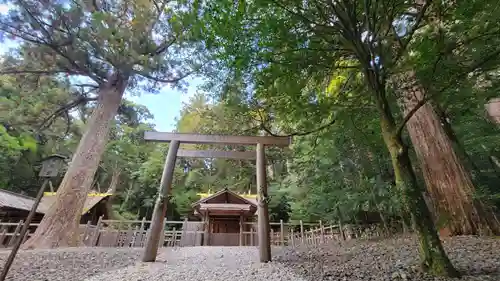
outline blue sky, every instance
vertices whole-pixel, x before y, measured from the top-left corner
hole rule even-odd
[[[175,127],[175,119],[179,117],[180,111],[182,108],[183,103],[187,103],[192,96],[196,93],[197,87],[203,82],[198,78],[191,78],[187,77],[186,81],[189,85],[187,90],[185,93],[172,89],[167,85],[165,85],[161,92],[157,94],[144,93],[139,96],[127,96],[126,98],[131,100],[137,103],[142,104],[148,107],[150,111],[154,116],[154,122],[156,125],[156,130],[161,131],[172,131]]]
[[[158,94],[154,94],[144,93],[138,96],[134,96],[126,95],[126,98],[143,105],[147,106],[152,114],[154,115],[154,122],[158,131],[172,131],[175,127],[175,119],[179,117],[180,111],[184,103],[187,103],[191,97],[195,94],[198,86],[202,83],[201,79],[194,77],[189,77],[185,80],[188,84],[187,91],[183,92],[173,89],[172,89],[166,84]],[[8,48],[16,46],[13,44],[5,44],[3,41],[0,46],[0,55],[5,52]],[[9,7],[4,4],[0,4],[0,13],[4,13],[8,11]]]

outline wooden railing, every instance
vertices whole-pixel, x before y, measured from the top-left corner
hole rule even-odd
[[[305,223],[301,221],[292,223],[285,223],[282,221],[270,223],[270,240],[272,246],[287,246],[296,247],[302,245],[317,245],[334,240],[346,240],[363,236],[359,234],[367,227],[346,225],[341,228],[338,224],[325,225],[321,222],[315,223]],[[100,218],[96,226],[89,223],[80,225],[80,237],[84,246],[97,247],[143,247],[149,232],[149,226],[151,222],[144,219],[140,220],[104,220]],[[203,245],[203,221],[166,221],[159,247],[198,246]],[[18,238],[23,222],[17,223],[0,223],[0,247],[11,247]],[[244,229],[250,230],[232,234],[236,240],[236,245],[243,246],[258,246],[257,222],[244,222]],[[38,224],[32,223],[23,240],[25,241],[33,234]],[[380,236],[381,234],[377,232],[371,236]]]

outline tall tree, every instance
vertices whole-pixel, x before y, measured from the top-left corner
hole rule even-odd
[[[196,7],[189,2],[178,1],[176,2],[147,0],[130,2],[124,1],[44,1],[18,0],[13,2],[14,8],[0,18],[0,30],[2,34],[25,43],[26,47],[20,55],[27,59],[35,59],[45,63],[41,68],[16,68],[2,69],[0,73],[29,73],[33,75],[54,74],[64,74],[77,77],[84,89],[93,89],[96,96],[82,96],[73,106],[89,99],[97,99],[97,105],[93,110],[92,115],[86,124],[86,129],[74,154],[71,163],[58,190],[56,203],[45,215],[35,234],[24,244],[24,248],[44,248],[78,245],[78,227],[84,202],[106,144],[111,122],[116,114],[125,90],[155,90],[159,83],[177,84],[185,77],[194,71],[196,56],[192,51],[197,48],[197,44],[187,45],[190,39],[189,27],[196,12]]]
[[[217,33],[212,40],[227,45],[219,51],[228,68],[252,81],[253,95],[260,103],[263,99],[271,105],[284,106],[284,101],[299,106],[295,101],[303,101],[308,92],[316,92],[319,96],[300,105],[304,108],[317,105],[328,81],[337,70],[345,70],[350,78],[343,82],[339,94],[349,94],[358,84],[352,82],[359,78],[364,80],[366,100],[374,107],[378,115],[381,132],[387,149],[391,156],[396,185],[403,193],[405,212],[411,216],[414,227],[419,236],[420,252],[423,266],[434,274],[454,276],[459,275],[450,262],[442,246],[415,174],[409,152],[409,145],[403,141],[402,134],[405,122],[398,122],[394,107],[396,105],[388,82],[400,60],[407,55],[408,47],[416,30],[425,24],[428,5],[421,5],[416,1],[395,0],[391,1],[282,1],[239,2],[236,6],[233,1],[211,1],[206,17],[212,20],[213,29],[208,32]],[[397,35],[393,25],[406,15],[412,15],[415,22],[404,36]],[[416,109],[412,109],[412,113],[402,118],[409,119]],[[232,27],[225,30],[222,25]]]
[[[450,84],[455,80],[467,77],[471,80],[477,80],[478,72],[483,74],[485,65],[489,68],[498,64],[499,55],[496,38],[500,31],[497,26],[484,26],[477,24],[483,20],[492,20],[499,16],[490,10],[478,7],[475,1],[462,4],[456,9],[449,9],[451,3],[434,3],[432,6],[430,1],[417,1],[424,9],[428,9],[428,24],[421,27],[415,37],[414,45],[408,46],[414,53],[409,61],[401,60],[398,67],[399,73],[392,76],[394,87],[400,98],[400,104],[405,115],[412,117],[406,120],[406,126],[416,152],[426,184],[435,208],[437,221],[448,228],[452,234],[460,235],[486,233],[500,233],[500,224],[496,218],[492,208],[476,197],[476,185],[479,181],[474,182],[472,174],[457,151],[450,130],[446,128],[447,121],[442,119],[442,110],[429,100],[444,91],[431,86],[441,79],[433,77],[429,80],[427,90],[415,71],[418,65],[418,58],[437,54],[440,59],[434,61],[431,69],[426,70],[436,75],[441,75],[434,69],[445,68],[445,73]],[[461,62],[450,67],[449,61],[451,54],[460,52]],[[399,23],[399,34],[404,35],[405,31],[412,23],[407,17],[404,22]],[[454,35],[452,30],[470,27],[471,31]],[[485,55],[475,55],[478,45]],[[469,10],[466,16],[461,12],[465,9]],[[427,48],[418,47],[418,44],[425,44]],[[456,86],[448,86],[458,91]],[[481,3],[488,5],[488,1]],[[457,86],[464,83],[460,81]],[[418,109],[412,114],[414,108]]]

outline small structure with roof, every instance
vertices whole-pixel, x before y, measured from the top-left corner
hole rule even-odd
[[[226,188],[212,195],[206,195],[201,199],[193,204],[194,214],[203,221],[204,230],[203,245],[218,246],[241,246],[246,244],[243,238],[243,233],[254,231],[253,225],[246,223],[253,221],[257,207],[257,201],[251,196],[245,197],[229,190]]]
[[[9,191],[0,189],[0,220],[3,222],[17,222],[26,218],[34,202],[34,198]],[[108,212],[106,202],[113,195],[110,193],[104,193],[90,192],[87,196],[82,214],[81,222],[86,223],[90,220],[92,224],[96,224],[99,216],[103,216],[104,220],[108,217]],[[44,215],[50,208],[54,204],[56,199],[56,192],[45,192],[43,197],[38,207],[32,223],[39,223],[42,219]]]

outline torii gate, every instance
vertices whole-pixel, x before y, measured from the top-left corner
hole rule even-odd
[[[149,236],[147,240],[142,261],[145,262],[155,262],[158,250],[160,237],[164,227],[164,221],[167,209],[168,195],[171,189],[175,164],[177,156],[187,157],[210,158],[251,159],[256,159],[257,173],[258,207],[257,211],[258,219],[258,232],[259,254],[260,262],[267,262],[271,261],[270,232],[268,208],[267,197],[268,199],[266,173],[265,145],[272,146],[285,147],[291,145],[291,137],[255,136],[243,136],[209,135],[159,132],[145,132],[144,139],[147,141],[170,142],[163,171],[157,200],[155,204]],[[179,150],[180,142],[190,144],[225,144],[248,145],[256,145],[256,155],[252,152],[211,151],[189,150]]]

